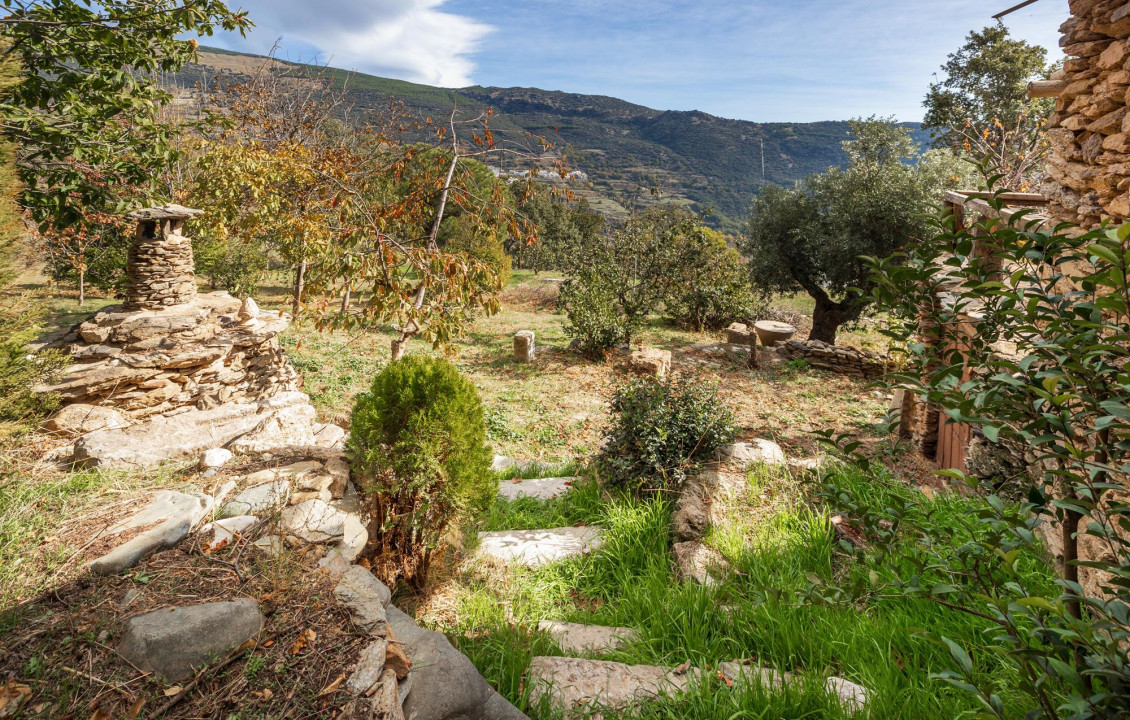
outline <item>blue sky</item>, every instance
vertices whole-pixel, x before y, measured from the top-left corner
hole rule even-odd
[[[204,42],[238,50],[264,52],[281,37],[283,58],[307,60],[315,57],[334,66],[452,88],[467,85],[520,86],[613,96],[659,109],[700,110],[725,117],[759,121],[816,121],[878,114],[912,122],[921,118],[921,100],[934,73],[969,31],[992,23],[991,16],[1018,0],[717,0],[711,3],[680,0],[366,0],[245,0],[242,4],[258,26],[247,38],[217,37]],[[1042,0],[1004,19],[1014,35],[1048,48],[1053,59],[1059,59],[1057,26],[1068,16],[1067,0]]]

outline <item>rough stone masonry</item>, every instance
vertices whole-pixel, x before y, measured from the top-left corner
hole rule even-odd
[[[1061,72],[1055,76],[1057,97],[1055,111],[1048,121],[1050,148],[1047,169],[1048,175],[1040,190],[1050,199],[1049,213],[1057,219],[1091,228],[1106,218],[1121,220],[1130,217],[1130,109],[1127,96],[1130,80],[1130,4],[1122,0],[1071,0],[1069,4],[1072,15],[1061,27],[1061,46],[1068,57]]]

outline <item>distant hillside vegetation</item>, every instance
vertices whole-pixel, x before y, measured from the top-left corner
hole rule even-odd
[[[686,205],[697,211],[713,209],[713,224],[730,231],[741,230],[754,196],[765,183],[787,184],[847,160],[839,144],[849,136],[846,121],[803,123],[762,123],[724,119],[699,111],[660,111],[606,96],[575,94],[529,88],[470,87],[454,90],[332,69],[334,82],[346,89],[358,108],[381,108],[394,97],[422,116],[443,117],[450,114],[454,102],[467,111],[492,107],[497,114],[490,123],[499,132],[526,132],[550,137],[565,154],[570,168],[587,172],[590,184],[571,184],[599,210],[613,217],[624,217],[630,207],[666,202]],[[246,74],[262,66],[264,57],[202,47],[198,64],[188,66],[175,79],[183,88],[221,73]],[[915,124],[908,124],[923,143],[926,137]],[[276,61],[292,71],[302,66]]]

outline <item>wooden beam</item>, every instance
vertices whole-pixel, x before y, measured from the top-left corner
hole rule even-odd
[[[1045,81],[1033,81],[1028,83],[1027,88],[1027,94],[1029,98],[1059,97],[1069,84],[1066,80],[1047,80]]]
[[[1005,16],[1037,2],[1037,0],[1025,0],[1025,1],[996,14],[991,17],[994,19],[999,20]]]

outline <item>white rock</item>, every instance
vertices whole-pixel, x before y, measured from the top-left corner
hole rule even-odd
[[[47,430],[70,436],[77,436],[101,430],[119,429],[128,427],[132,422],[120,411],[112,407],[75,403],[64,407],[46,422],[44,426]]]
[[[695,668],[681,674],[670,668],[563,657],[533,657],[527,675],[531,682],[531,705],[536,706],[544,697],[548,697],[550,707],[557,713],[594,718],[600,718],[602,711],[625,709],[642,702],[665,696],[672,697],[687,689],[700,678],[701,672]]]
[[[564,652],[573,655],[580,655],[618,649],[625,643],[632,641],[638,637],[638,632],[632,628],[598,626],[548,620],[543,620],[538,623],[538,631],[548,633]]]
[[[215,548],[223,544],[229,544],[234,540],[237,533],[243,533],[254,527],[259,521],[258,517],[251,515],[242,515],[222,519],[207,524],[201,528],[201,534],[205,536],[211,532],[212,538],[206,545],[210,548]]]
[[[717,454],[720,461],[734,466],[738,469],[745,469],[752,465],[761,464],[776,466],[786,464],[785,456],[780,446],[773,442],[762,438],[756,438],[748,442],[740,442],[718,448]]]
[[[346,516],[321,500],[313,499],[285,509],[280,516],[280,525],[286,535],[306,542],[318,544],[336,541],[343,537]]]
[[[290,495],[290,482],[279,480],[256,485],[241,492],[221,508],[220,515],[224,517],[255,514],[259,515],[268,514],[286,505]]]
[[[602,531],[597,527],[582,526],[538,530],[483,532],[479,534],[480,544],[478,555],[507,563],[516,563],[528,566],[538,566],[587,553],[599,548],[602,542]]]
[[[555,498],[569,491],[579,478],[575,477],[557,477],[549,478],[505,480],[500,483],[498,496],[511,501],[521,497],[528,497],[540,500],[546,500]]]
[[[200,461],[200,465],[205,468],[217,468],[221,467],[233,458],[234,454],[229,450],[225,448],[213,448],[204,452]]]

